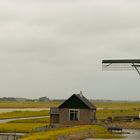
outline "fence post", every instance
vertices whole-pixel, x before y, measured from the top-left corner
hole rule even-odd
[[[16,140],[16,133],[12,136],[14,136],[14,140]]]

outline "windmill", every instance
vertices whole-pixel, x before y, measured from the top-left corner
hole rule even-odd
[[[140,59],[111,59],[113,60],[109,59],[111,60],[102,60],[102,69],[107,71],[114,70],[136,70],[140,76]]]

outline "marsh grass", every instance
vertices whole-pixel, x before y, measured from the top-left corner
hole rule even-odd
[[[97,110],[96,115],[97,113],[97,119],[107,119],[108,117],[121,116],[138,116],[139,111],[135,109],[126,109],[128,110],[120,109],[116,110],[118,109],[106,109],[104,110]]]
[[[3,123],[5,124],[0,124],[0,132],[6,133],[10,132],[14,133],[12,132],[24,133],[35,132],[36,130],[36,128],[44,126],[48,126],[50,124],[45,123],[47,124],[43,123]]]
[[[1,100],[0,104],[0,108],[9,108],[7,109],[12,108],[49,108],[53,106],[54,108],[54,106],[58,106],[62,103],[60,102],[49,101],[47,102],[14,102],[16,101],[10,102],[2,102]]]
[[[66,137],[64,138],[68,137],[74,140],[75,139],[81,139],[89,137],[108,138],[115,138],[120,136],[115,136],[108,132],[104,127],[95,125],[85,125],[83,126],[77,126],[73,127],[61,128],[55,130],[51,130],[46,132],[33,133],[22,139],[23,140],[39,140],[37,139],[42,140],[57,140],[57,139],[62,137],[62,138]]]
[[[119,110],[120,109],[127,110],[131,109],[131,110],[135,109],[133,110],[138,110],[140,106],[140,102],[128,102],[124,101],[120,102],[122,101],[118,102],[120,101],[116,102],[115,101],[109,102],[99,102],[95,101],[97,102],[93,102],[94,105],[99,108],[109,109],[113,109],[116,110],[114,109]]]
[[[62,102],[53,101],[43,102],[14,102],[16,101],[10,102],[2,102],[1,100],[0,104],[0,108],[46,108],[55,107],[59,106]],[[111,109],[122,109],[126,110],[131,109],[139,109],[140,105],[140,102],[124,102],[126,101],[122,102],[124,101],[120,102],[115,102],[111,101],[113,102],[99,101],[93,101],[95,102],[91,102],[98,108]]]
[[[29,117],[42,116],[48,116],[49,115],[49,111],[47,110],[42,110],[40,111],[16,111],[4,113],[0,113],[0,119],[4,119],[19,118]]]

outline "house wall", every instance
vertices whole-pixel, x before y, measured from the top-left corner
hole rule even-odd
[[[50,125],[57,124],[59,123],[59,114],[51,114],[50,117]]]
[[[79,120],[75,121],[73,121],[69,120],[69,109],[67,108],[61,108],[59,111],[59,116],[60,114],[59,119],[59,124],[62,125],[77,125],[90,124],[95,120],[94,115],[95,117],[94,112],[96,112],[90,109],[78,109],[80,110],[79,114],[80,112]]]

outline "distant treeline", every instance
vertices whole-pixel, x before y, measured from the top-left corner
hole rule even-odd
[[[2,97],[1,99],[0,97],[0,101],[13,101],[24,102],[28,101],[26,102],[38,102],[36,101],[41,102],[47,102],[51,100],[47,97],[41,97],[37,99],[32,99],[24,98],[10,97]]]
[[[57,102],[63,102],[67,99],[51,99],[45,96],[43,97],[39,97],[41,98],[35,99],[24,98],[20,97],[22,98],[16,97],[4,97],[0,98],[0,101],[9,101],[9,102],[13,101],[14,103],[14,101],[19,102],[50,102],[48,101],[52,102],[50,101]],[[91,102],[95,103],[98,102],[96,103],[102,102],[100,103],[107,102],[131,102],[131,101],[123,100],[111,100],[97,99],[90,99]],[[140,102],[138,101],[133,101],[134,102]]]

